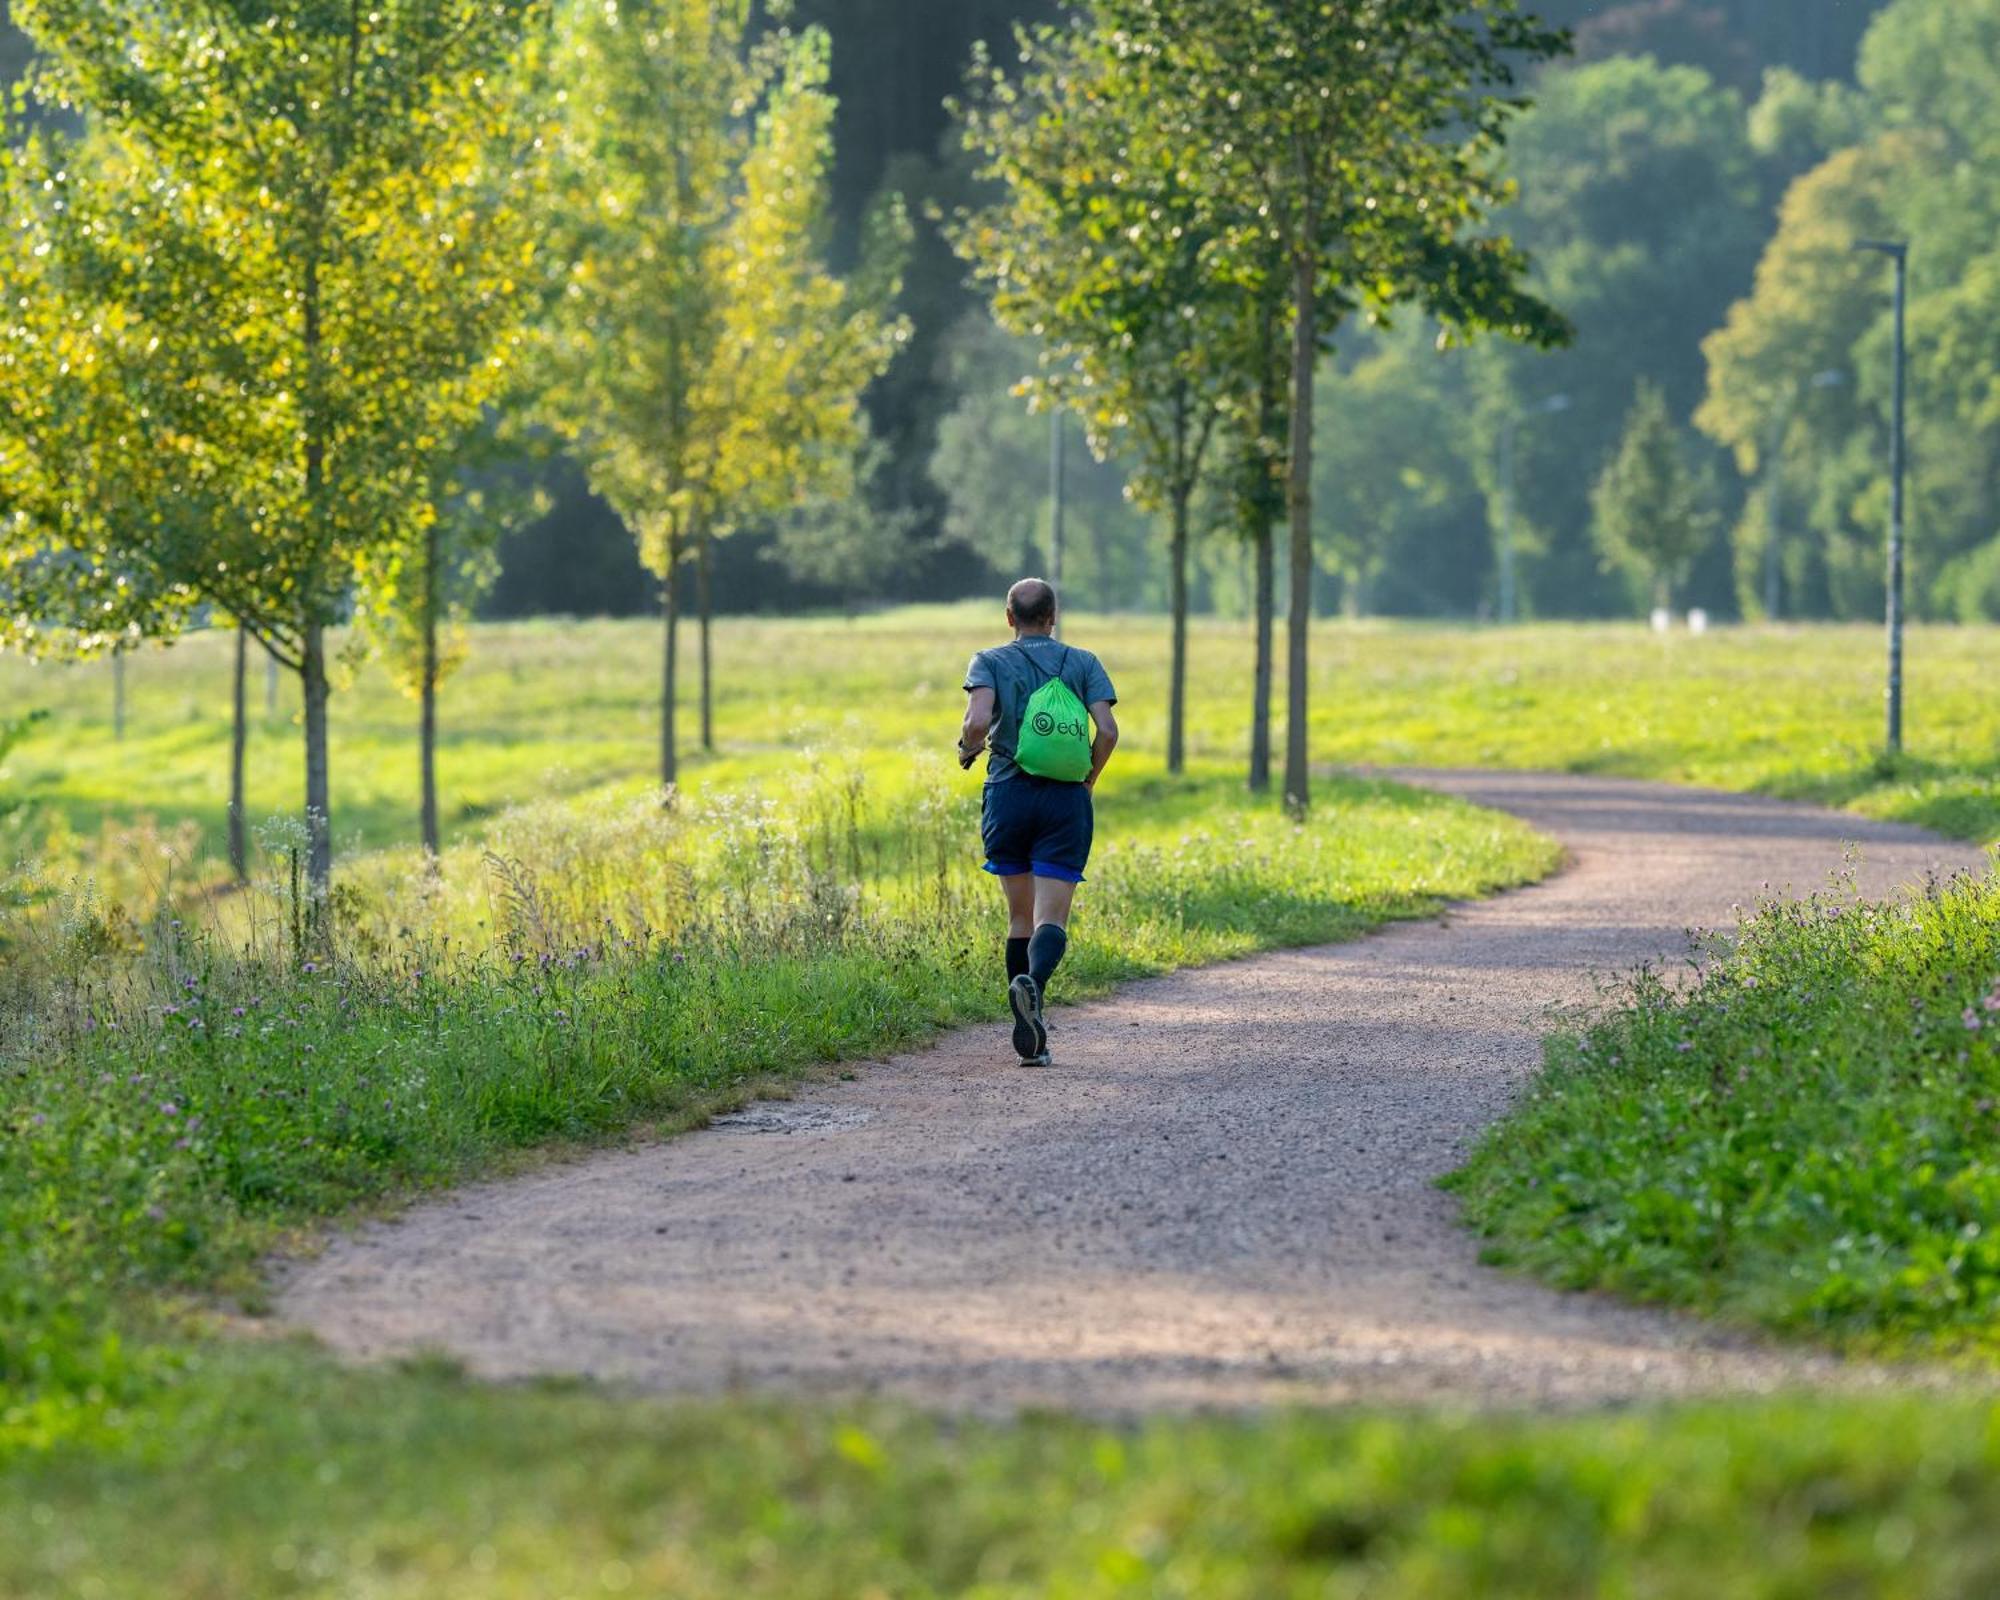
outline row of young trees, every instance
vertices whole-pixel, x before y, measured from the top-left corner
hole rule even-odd
[[[707,550],[738,518],[840,490],[865,439],[859,393],[890,359],[905,329],[890,311],[904,229],[899,211],[884,209],[863,270],[843,282],[822,261],[832,110],[824,35],[763,29],[744,0],[297,0],[224,9],[195,0],[26,0],[14,13],[40,50],[29,93],[40,115],[0,162],[10,232],[0,247],[0,586],[7,642],[36,653],[102,653],[223,615],[240,628],[232,821],[240,842],[243,666],[255,646],[301,678],[310,879],[323,887],[331,871],[328,630],[353,617],[386,647],[422,703],[425,844],[438,845],[433,753],[436,686],[454,656],[451,625],[491,574],[493,538],[525,509],[476,473],[511,429],[541,425],[569,445],[637,538],[668,599],[661,776],[676,777],[674,637],[682,563],[694,564],[702,606],[702,732],[709,737]]]
[[[1500,156],[1510,118],[1523,107],[1516,74],[1564,49],[1565,39],[1509,0],[1410,0],[1332,5],[1283,0],[1101,0],[1077,21],[1022,30],[1015,68],[986,67],[962,111],[966,137],[998,199],[959,216],[953,241],[989,289],[999,323],[1038,342],[1040,362],[1021,387],[1038,402],[1076,412],[1099,453],[1118,447],[1132,466],[1134,495],[1168,514],[1172,641],[1167,764],[1183,765],[1190,509],[1199,486],[1221,480],[1254,556],[1256,639],[1249,774],[1253,790],[1269,785],[1277,521],[1286,521],[1290,581],[1284,798],[1296,810],[1308,804],[1307,692],[1313,583],[1315,398],[1322,358],[1347,318],[1419,306],[1456,338],[1493,330],[1530,345],[1558,344],[1568,332],[1559,314],[1520,286],[1526,259],[1492,224],[1508,192]]]

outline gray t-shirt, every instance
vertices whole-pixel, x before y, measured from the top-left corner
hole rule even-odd
[[[964,687],[968,693],[982,687],[995,690],[996,712],[988,737],[987,784],[1010,780],[1020,773],[1014,760],[1021,715],[1029,699],[1051,676],[1059,676],[1087,707],[1099,702],[1116,703],[1116,694],[1110,679],[1095,654],[1044,635],[1027,635],[1011,643],[977,652],[967,667]]]

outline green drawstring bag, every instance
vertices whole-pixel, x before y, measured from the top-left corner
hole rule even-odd
[[[1091,721],[1086,706],[1058,674],[1050,676],[1030,698],[1022,714],[1015,756],[1016,766],[1030,775],[1063,782],[1082,782],[1090,774],[1092,759]],[[1023,651],[1029,660],[1034,662],[1034,653]],[[1064,664],[1069,656],[1065,647]]]

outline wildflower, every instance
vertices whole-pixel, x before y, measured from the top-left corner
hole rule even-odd
[[[1693,1042],[1688,1039],[1683,1039],[1676,1044],[1676,1050],[1681,1053],[1685,1053],[1690,1052],[1693,1048]]]
[[[176,1103],[170,1100],[159,1103],[159,1110],[164,1116],[172,1117],[177,1115],[179,1109]]]
[[[1962,1013],[1962,1021],[1966,1030],[1970,1032],[1977,1032],[1982,1026],[1982,1020],[1977,1010],[1971,1006],[1966,1006]]]
[[[302,971],[307,974],[315,974],[318,970],[318,966],[316,962],[308,960],[302,964]]]
[[[232,1008],[231,1015],[235,1017],[240,1018],[246,1015],[246,1008],[240,1005]]]

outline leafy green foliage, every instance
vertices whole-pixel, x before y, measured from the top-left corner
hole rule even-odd
[[[0,544],[11,641],[33,648],[107,648],[134,633],[169,631],[198,602],[221,607],[303,677],[312,876],[323,885],[330,865],[324,637],[367,569],[423,527],[442,468],[502,379],[531,299],[538,151],[530,58],[547,19],[540,0],[387,0],[368,9],[313,0],[237,12],[187,0],[128,6],[103,0],[34,0],[16,13],[45,56],[38,96],[84,114],[85,135],[40,137],[7,158],[5,189],[18,229],[6,270],[23,278],[1,364],[0,497],[10,514]]]
[[[945,495],[943,532],[954,544],[1035,570],[1044,565],[1036,553],[1047,549],[1051,505],[1048,482],[1051,450],[1049,418],[1032,413],[1015,389],[1022,374],[1034,368],[1034,357],[981,312],[962,321],[948,345],[948,374],[960,401],[940,420],[929,474]],[[1126,463],[1116,455],[1101,460],[1090,450],[1077,447],[1077,428],[1067,421],[1069,443],[1064,450],[1066,541],[1063,576],[1064,597],[1072,609],[1152,609],[1166,598],[1157,556],[1152,518],[1125,494]]]
[[[1592,492],[1593,534],[1607,564],[1624,569],[1643,592],[1649,590],[1655,605],[1668,607],[1692,565],[1715,535],[1715,520],[1704,480],[1689,466],[1681,433],[1671,418],[1663,391],[1656,385],[1642,382],[1627,420],[1624,438]]]
[[[2000,11],[1992,0],[1893,0],[1871,23],[1860,57],[1861,94],[1814,109],[1815,133],[1838,146],[1790,189],[1752,292],[1708,343],[1709,391],[1699,421],[1744,463],[1780,478],[1810,537],[1791,540],[1804,605],[1849,617],[1880,612],[1882,589],[1880,546],[1889,498],[1883,432],[1893,378],[1888,281],[1879,258],[1852,253],[1858,238],[1911,240],[1912,484],[1917,547],[1911,602],[1919,614],[1972,618],[1993,615],[1996,504],[1991,463],[2000,444],[1991,357],[2000,323],[1999,187],[1983,155],[1997,134],[1991,64]],[[1848,374],[1846,386],[1799,401],[1812,376],[1828,369]]]
[[[584,0],[569,8],[557,72],[567,87],[559,192],[564,270],[544,347],[546,414],[582,460],[592,487],[619,513],[667,594],[668,630],[661,778],[678,780],[675,704],[677,581],[682,560],[748,519],[776,518],[806,499],[853,492],[855,458],[867,438],[859,398],[907,336],[907,325],[890,312],[909,229],[898,202],[877,211],[861,270],[844,282],[823,264],[833,115],[827,37],[816,29],[758,37],[749,0],[643,0],[634,6]]]
[[[1601,1020],[1552,1044],[1548,1070],[1531,1094],[1485,1138],[1456,1184],[1498,1256],[1571,1286],[1595,1286],[1877,1347],[2000,1352],[2000,894],[2000,876],[1936,886],[1911,904],[1862,904],[1841,896],[1767,904],[1743,924],[1735,947],[1707,965],[1684,993],[1650,972]]]
[[[1509,171],[1519,191],[1509,225],[1536,264],[1530,283],[1564,309],[1577,330],[1571,348],[1548,355],[1493,346],[1478,352],[1471,463],[1497,512],[1508,486],[1498,480],[1500,435],[1516,424],[1514,505],[1525,595],[1545,615],[1587,615],[1627,605],[1624,582],[1604,581],[1590,492],[1616,453],[1634,395],[1642,382],[1660,385],[1675,423],[1684,422],[1700,397],[1703,371],[1699,344],[1747,284],[1765,231],[1763,174],[1748,141],[1744,104],[1695,67],[1668,67],[1643,58],[1606,60],[1546,73],[1536,84],[1536,101],[1509,133]],[[1558,417],[1522,422],[1532,408],[1558,394],[1571,402]],[[1703,600],[1726,606],[1729,596],[1705,584]]]

